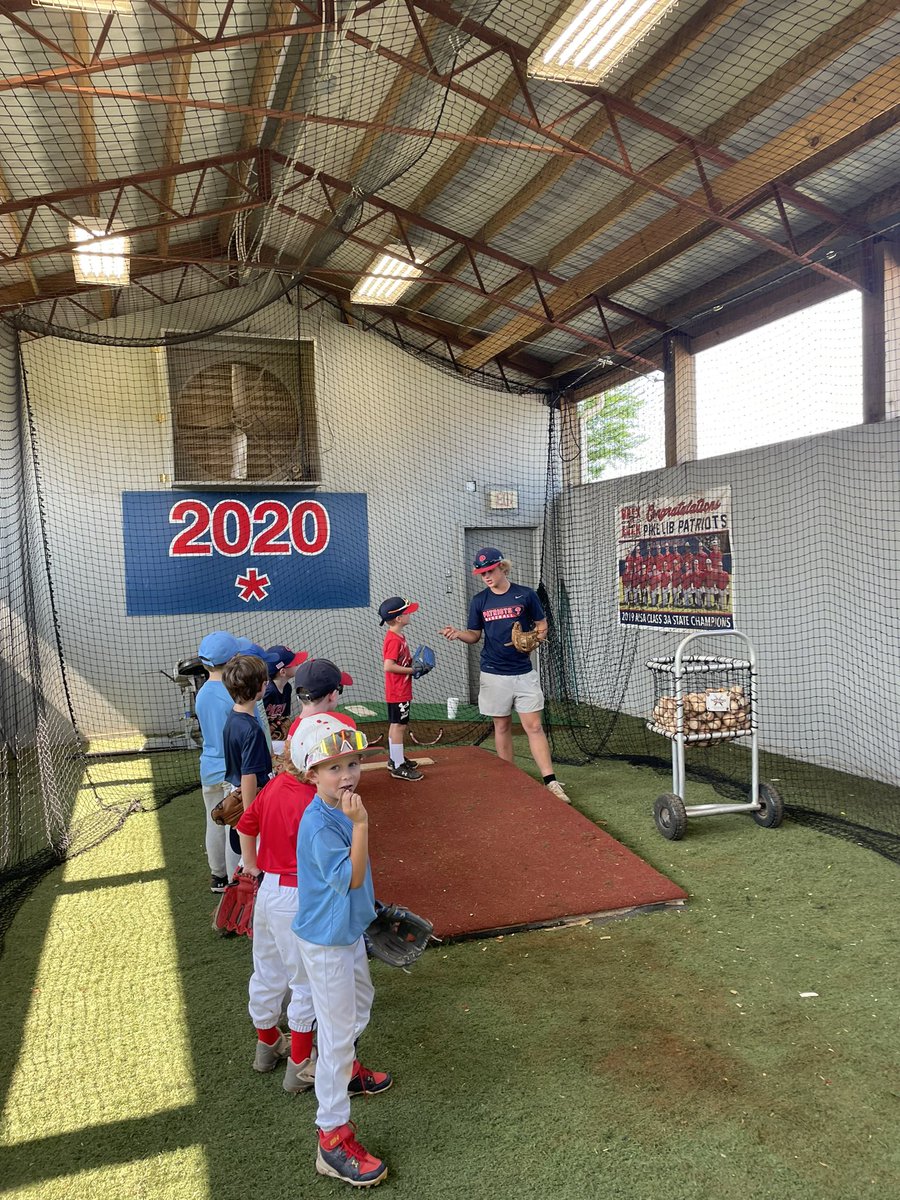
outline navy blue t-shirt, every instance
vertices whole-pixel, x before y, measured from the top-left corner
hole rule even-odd
[[[530,630],[536,622],[546,618],[537,593],[525,586],[511,583],[509,589],[501,595],[494,594],[489,588],[472,597],[469,607],[468,630],[483,630],[484,639],[480,659],[481,669],[489,673],[503,675],[525,674],[534,669],[529,656],[518,651],[511,645],[512,625],[518,619],[524,632]]]
[[[292,692],[292,687],[289,682],[285,682],[281,691],[274,681],[270,681],[267,686],[263,698],[263,706],[270,724],[281,720],[290,715]]]
[[[242,775],[255,774],[260,788],[267,783],[271,775],[272,761],[263,731],[254,714],[232,710],[225,724],[223,737],[225,764],[225,778],[234,788],[240,788]]]

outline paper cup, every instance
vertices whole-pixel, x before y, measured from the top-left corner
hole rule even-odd
[[[450,721],[456,718],[459,704],[459,699],[454,697],[447,698],[447,717]]]

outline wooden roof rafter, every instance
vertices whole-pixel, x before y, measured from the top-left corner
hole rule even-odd
[[[849,49],[884,21],[895,7],[893,0],[865,0],[858,8],[783,64],[701,132],[700,141],[715,145],[723,142],[821,67]],[[649,189],[640,184],[634,184],[588,217],[575,229],[570,231],[548,251],[547,260],[551,265],[562,261],[591,242],[649,194]],[[690,153],[690,146],[675,146],[649,169],[662,179],[671,178],[681,170]],[[470,315],[473,326],[481,324],[492,310],[488,302]],[[518,295],[527,285],[527,278],[511,283],[506,295]],[[809,208],[809,198],[803,197],[803,203]]]

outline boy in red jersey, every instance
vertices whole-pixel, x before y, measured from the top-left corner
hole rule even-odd
[[[390,763],[390,772],[393,778],[408,781],[418,781],[425,777],[414,763],[406,759],[404,746],[405,732],[409,724],[412,695],[412,679],[414,671],[411,653],[403,631],[408,624],[411,616],[419,607],[419,603],[394,595],[385,600],[379,607],[380,624],[389,627],[383,642],[382,654],[389,728],[388,732]]]

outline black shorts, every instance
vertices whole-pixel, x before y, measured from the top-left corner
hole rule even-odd
[[[410,720],[410,713],[411,701],[405,701],[403,702],[387,702],[387,710],[388,720],[390,724],[408,725]]]

